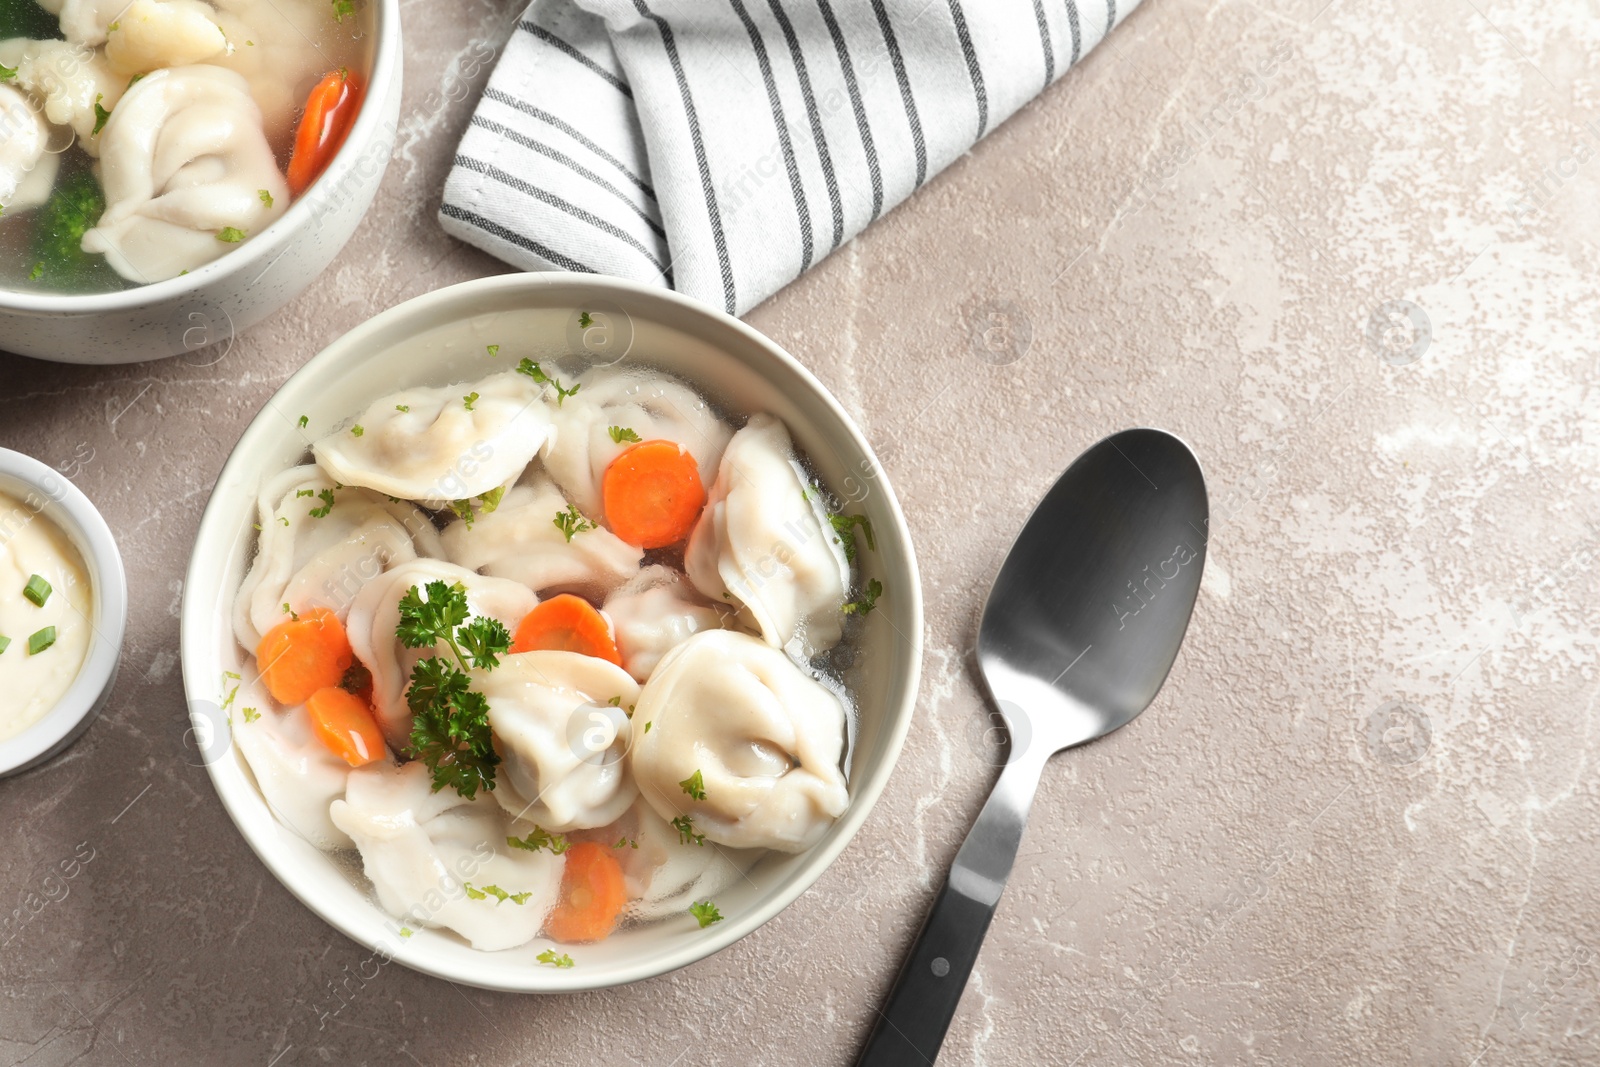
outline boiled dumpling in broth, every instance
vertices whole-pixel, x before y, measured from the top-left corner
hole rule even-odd
[[[260,536],[259,549],[235,602],[234,630],[243,648],[254,653],[265,633],[284,619],[284,604],[297,615],[318,607],[330,609],[344,622],[358,591],[389,568],[422,556],[437,557],[443,554],[437,533],[428,517],[417,508],[356,487],[339,487],[315,465],[305,465],[274,478],[263,487],[258,503]]]
[[[107,36],[104,54],[112,70],[127,76],[142,74],[164,67],[179,67],[215,60],[227,53],[230,43],[216,22],[215,9],[200,0],[132,0],[117,16]]]
[[[84,236],[84,251],[105,254],[113,269],[132,282],[153,282],[173,277],[219,258],[237,241],[262,230],[286,210],[290,195],[263,133],[261,116],[242,77],[220,67],[201,65],[156,71],[135,82],[112,112],[101,136],[101,178],[108,206],[98,225]]]
[[[609,464],[636,441],[668,440],[683,446],[696,459],[704,486],[710,486],[732,432],[697,392],[677,380],[659,374],[622,372],[614,367],[593,368],[576,379],[579,392],[565,399],[554,413],[552,434],[543,456],[546,467],[568,497],[586,514],[600,521],[605,515],[600,483]],[[632,434],[613,436],[612,427]]]
[[[351,772],[344,798],[331,804],[331,820],[354,841],[381,905],[390,915],[408,924],[452,929],[480,951],[497,951],[525,944],[537,935],[558,896],[564,859],[547,851],[532,852],[509,847],[506,838],[525,828],[509,823],[498,804],[482,794],[469,801],[450,788],[434,793],[428,768],[416,762],[397,767],[382,760]]]
[[[556,832],[603,826],[615,820],[632,805],[638,794],[628,770],[626,755],[632,734],[625,709],[638,702],[639,686],[624,670],[602,659],[566,651],[534,651],[505,656],[495,670],[473,672],[473,688],[488,698],[489,718],[502,760],[496,775],[495,799],[511,814]]]
[[[329,18],[329,0],[215,0],[216,20],[233,47],[225,55],[211,61],[245,76],[262,111],[269,140],[280,154],[286,154],[292,145],[296,114],[312,84],[333,66],[324,50],[307,45],[322,38]]]
[[[99,156],[102,133],[96,133],[101,118],[95,107],[114,112],[130,80],[114,72],[99,51],[88,51],[60,40],[38,41],[14,39],[0,43],[0,63],[18,71],[12,84],[33,95],[41,104],[44,116],[52,125],[69,128],[77,143],[90,157]]]
[[[691,904],[712,899],[741,880],[763,854],[758,850],[740,850],[686,842],[676,828],[659,816],[649,804],[640,801],[617,826],[625,845],[616,852],[623,871],[629,900],[623,915],[637,922],[685,915]]]
[[[59,165],[59,156],[47,150],[50,136],[49,126],[24,94],[6,85],[0,85],[0,208],[11,211],[20,211],[40,205],[47,199]]]
[[[688,541],[685,570],[698,590],[713,601],[729,599],[742,606],[768,643],[807,658],[836,644],[842,635],[842,611],[850,581],[850,567],[818,497],[802,475],[787,428],[773,416],[757,413],[730,441],[703,513]]]
[[[747,634],[721,630],[697,634],[667,655],[643,689],[632,720],[637,724],[630,760],[641,794],[664,820],[689,815],[693,829],[711,842],[736,848],[766,848],[797,853],[815,844],[850,803],[841,763],[846,734],[845,709],[836,696],[799,668],[784,653]],[[681,784],[700,774],[704,796],[698,800]]]
[[[513,634],[521,621],[538,603],[537,595],[520,583],[482,576],[437,559],[421,558],[399,565],[362,587],[351,606],[346,628],[353,653],[373,676],[373,710],[391,746],[402,752],[408,748],[413,717],[405,696],[413,666],[422,659],[434,655],[450,656],[447,646],[433,649],[407,649],[395,635],[400,621],[400,602],[414,586],[424,591],[429,582],[440,581],[464,586],[471,616],[495,618]]]
[[[507,491],[493,512],[479,514],[470,526],[463,520],[448,525],[441,535],[445,557],[464,567],[522,583],[535,590],[576,589],[600,593],[617,587],[637,573],[643,550],[624,542],[604,528],[570,516],[568,501],[548,478],[539,473]],[[566,531],[556,521],[565,514],[569,520]]]
[[[482,496],[513,482],[540,450],[549,434],[550,415],[542,399],[544,388],[525,375],[507,371],[470,384],[439,387],[413,387],[371,403],[352,427],[329,435],[316,443],[313,450],[320,465],[339,481],[436,508]]]
[[[614,626],[616,641],[625,669],[641,683],[647,680],[665,654],[698,632],[721,628],[732,611],[705,602],[679,573],[666,566],[653,565],[644,569],[606,600],[604,607]]]

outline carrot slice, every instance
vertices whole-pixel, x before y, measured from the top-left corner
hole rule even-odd
[[[617,456],[607,468],[601,483],[607,522],[619,539],[646,549],[671,546],[687,539],[708,498],[694,457],[682,446],[672,441],[654,440],[633,445]]]
[[[606,660],[620,667],[621,659],[611,625],[601,613],[580,597],[569,594],[558,594],[535,607],[520,623],[515,634],[511,652],[518,653],[539,650],[570,651]]]
[[[344,70],[326,75],[309,95],[297,133],[286,177],[292,194],[298,198],[321,175],[342,146],[359,111],[363,92],[360,83]]]
[[[368,702],[342,688],[324,688],[315,693],[305,702],[314,730],[321,741],[332,751],[354,768],[384,757],[386,753],[384,736],[378,725]]]
[[[620,864],[607,847],[594,842],[581,842],[567,848],[559,899],[546,920],[544,933],[559,943],[584,943],[602,940],[611,933],[626,902],[626,893]]]
[[[256,653],[261,678],[274,699],[287,706],[303,704],[318,690],[337,686],[353,662],[354,656],[343,626],[334,613],[322,608],[316,608],[297,618],[289,619],[275,627],[262,638]]]

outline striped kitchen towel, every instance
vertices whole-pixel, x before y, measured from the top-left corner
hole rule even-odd
[[[440,217],[447,231],[521,268],[600,272],[672,287],[736,315],[756,305],[897,204],[1077,62],[1138,0],[905,0],[535,0],[520,19],[466,132],[444,191]]]

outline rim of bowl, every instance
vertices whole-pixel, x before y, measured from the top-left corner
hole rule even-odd
[[[243,246],[185,275],[114,292],[94,294],[36,294],[0,287],[0,310],[40,313],[96,313],[135,309],[176,297],[242,271],[270,253],[277,253],[277,239],[311,221],[318,187],[332,188],[342,184],[354,167],[356,159],[380,121],[380,108],[369,104],[386,96],[391,81],[400,74],[402,50],[399,0],[375,0],[373,68],[358,117],[337,154],[307,193],[294,201],[286,212]]]
[[[827,840],[807,851],[795,873],[750,911],[709,928],[691,944],[597,981],[579,971],[542,968],[528,973],[529,982],[517,985],[485,982],[481,975],[415,953],[391,958],[416,971],[464,985],[515,993],[566,993],[620,986],[670,973],[711,956],[748,935],[781,913],[820,878],[855,836],[878,801],[898,761],[915,711],[924,643],[924,619],[920,574],[908,525],[887,473],[878,479],[909,574],[907,610],[911,631],[900,636],[910,644],[900,701],[884,710],[888,716],[882,759],[851,783],[851,803]],[[263,429],[276,397],[292,386],[337,372],[343,352],[368,345],[368,339],[404,319],[421,318],[487,294],[569,286],[586,287],[628,309],[626,301],[674,306],[738,334],[804,383],[837,421],[844,434],[863,455],[876,461],[876,455],[853,419],[811,371],[771,339],[737,318],[674,291],[608,276],[563,272],[533,272],[495,276],[456,284],[407,300],[374,316],[330,343],[284,383],[246,428],[215,482],[220,486],[252,465],[250,443]],[[302,904],[343,935],[375,952],[388,947],[359,934],[302,879],[300,871],[275,865],[237,804],[248,798],[266,804],[254,783],[222,769],[223,760],[205,764],[214,788],[238,831],[263,864]],[[198,592],[203,579],[195,573],[205,544],[230,539],[239,516],[221,512],[214,496],[203,513],[186,577],[179,652],[190,707],[206,698],[192,675],[217,620],[199,617]],[[274,826],[282,825],[268,810]]]
[[[8,449],[0,448],[0,491],[9,490],[8,481],[29,486],[48,502],[35,513],[57,524],[79,552],[88,570],[93,599],[92,638],[82,666],[73,682],[56,704],[38,721],[18,735],[0,743],[0,777],[22,771],[54,755],[59,748],[75,739],[76,731],[85,726],[114,684],[125,634],[128,600],[126,577],[120,553],[111,530],[94,504],[66,477],[36,459]]]

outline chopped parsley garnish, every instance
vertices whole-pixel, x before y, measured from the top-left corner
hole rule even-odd
[[[15,79],[18,73],[18,69],[7,67],[0,63],[0,81],[7,81]]]
[[[579,322],[580,327],[586,329],[592,325],[594,320],[588,311],[580,311]]]
[[[720,921],[724,918],[720,913],[715,904],[708,900],[691,904],[688,910],[695,918],[702,929]]]
[[[559,380],[551,377],[545,373],[540,364],[528,358],[524,358],[517,367],[517,371],[531,378],[538,384],[553,386],[558,395],[558,406],[562,405],[567,397],[574,395],[581,389],[581,383],[574,386],[570,389],[566,389]]]
[[[554,526],[563,533],[567,542],[570,543],[576,534],[598,528],[596,524],[584,518],[574,505],[569,504],[565,511],[557,513],[553,521]]]
[[[216,239],[221,242],[226,243],[239,243],[246,239],[247,235],[245,231],[236,227],[229,226],[224,228],[217,234]]]
[[[646,722],[643,731],[646,735],[649,732],[653,724],[653,720]]]
[[[496,898],[497,902],[502,904],[508,900],[518,905],[523,905],[532,895],[531,891],[514,894],[509,893],[495,885],[486,885],[479,889],[474,888],[470,883],[463,883],[463,887],[469,899],[482,900],[492,896]]]
[[[855,563],[858,553],[857,528],[866,541],[866,545],[869,550],[876,550],[875,538],[870,520],[864,515],[829,514],[828,518],[837,535],[835,540],[842,545],[848,562]]]
[[[408,938],[412,936],[414,932],[408,927],[402,926],[399,931],[399,936],[403,938]]]
[[[28,276],[28,281],[37,281],[43,276],[45,264],[41,261],[35,263]]]
[[[702,773],[698,768],[691,776],[679,782],[681,789],[694,800],[704,800],[706,796]]]
[[[492,358],[498,356],[501,346],[498,344],[491,344],[486,346],[487,354]]]
[[[629,847],[636,849],[639,847],[637,841],[623,836],[611,848],[618,849]]]
[[[282,613],[290,616],[293,621],[298,621],[299,617],[297,613],[293,611],[290,604],[286,602],[282,604]]]
[[[842,610],[848,614],[865,615],[874,609],[877,601],[883,592],[883,587],[879,579],[873,579],[868,582],[859,600],[844,604]]]
[[[136,83],[144,78],[146,74],[140,73],[132,76],[128,83],[127,89],[131,89]]]
[[[316,493],[310,489],[301,489],[296,492],[296,498],[304,498],[315,497]]]
[[[95,136],[100,135],[112,113],[102,106],[103,94],[97,94],[94,104],[94,112],[96,116],[96,121],[91,134]]]
[[[671,825],[678,831],[681,843],[686,844],[692,843],[703,847],[705,835],[694,833],[692,821],[689,815],[681,815],[671,821]]]
[[[298,427],[302,429],[307,428],[310,419],[305,415],[301,415],[298,420]]]
[[[398,404],[395,406],[395,410],[402,413],[410,413],[410,405]]]
[[[246,724],[256,722],[260,717],[260,713],[256,708],[250,707],[245,707],[241,710]]]
[[[57,638],[57,629],[53,626],[48,626],[29,636],[28,643],[29,655],[38,655],[52,646]]]
[[[485,514],[490,514],[497,510],[505,494],[505,487],[501,486],[482,494],[479,498]]]
[[[449,502],[449,509],[462,519],[467,529],[471,530],[478,516],[475,512],[470,497]],[[504,496],[505,487],[498,487],[478,497],[484,515],[490,514],[497,510]]]
[[[11,641],[10,637],[0,636],[0,654],[3,654],[9,647]]]
[[[564,953],[558,956],[553,949],[546,949],[536,957],[537,962],[550,965],[559,968],[572,968],[575,964],[570,955]]]
[[[316,496],[323,501],[323,506],[310,509],[309,515],[314,518],[326,518],[330,513],[335,503],[334,490],[325,488],[317,492]]]
[[[285,516],[279,516],[278,521],[280,524],[286,528],[290,526],[290,520]]]
[[[271,209],[274,205],[274,198],[268,189],[259,189],[257,195],[266,208]]]
[[[547,850],[556,855],[560,855],[568,849],[569,843],[564,835],[553,834],[536,825],[533,831],[524,838],[507,837],[508,846],[531,852]]]
[[[28,580],[23,591],[24,597],[38,607],[44,607],[52,593],[52,586],[42,575],[32,574]]]
[[[364,435],[364,426],[357,424],[351,427],[351,432],[354,437],[359,438]]]
[[[481,397],[475,390],[463,397],[464,408],[469,412],[474,410],[474,406],[476,402]]]
[[[622,699],[620,695],[613,697],[607,702],[609,706],[620,708]]]
[[[511,646],[511,635],[497,619],[471,617],[464,585],[432,581],[423,589],[413,586],[400,601],[396,636],[405,647],[415,649],[447,645],[453,657],[431,656],[420,660],[413,669],[406,697],[414,717],[409,749],[431,769],[435,793],[448,785],[468,799],[474,799],[479,788],[492,790],[499,757],[494,748],[488,720],[488,699],[470,688],[469,669],[493,670]]]
[[[342,22],[355,15],[355,7],[354,0],[332,0],[333,16],[336,22]]]
[[[620,444],[626,442],[636,443],[641,441],[640,437],[633,429],[619,426],[610,426],[607,431],[614,443]]]

